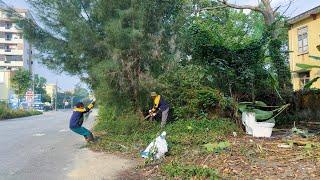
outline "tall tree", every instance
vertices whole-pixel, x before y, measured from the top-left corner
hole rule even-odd
[[[14,89],[15,95],[16,93],[19,97],[20,100],[21,96],[23,96],[30,87],[32,82],[30,72],[26,70],[20,69],[14,73],[16,74],[11,78],[12,88]]]
[[[144,91],[144,83],[140,83],[151,77],[150,75],[156,67],[159,70],[163,69],[162,47],[159,46],[164,38],[168,43],[171,35],[166,27],[174,24],[175,11],[180,7],[178,0],[169,1],[137,0],[98,0],[94,1],[84,0],[76,0],[64,1],[54,0],[50,1],[44,0],[30,0],[28,2],[40,23],[36,23],[32,20],[20,18],[18,23],[23,30],[25,36],[35,47],[38,50],[40,58],[44,64],[53,69],[62,71],[66,71],[71,74],[81,76],[93,89],[102,93],[106,98],[117,97],[122,101],[107,101],[111,103],[120,102],[132,106],[137,112],[141,112],[141,97]]]
[[[46,87],[47,80],[43,77],[42,77],[37,74],[35,74],[34,77],[33,82],[34,80],[34,88],[35,94],[42,94],[42,95],[46,94],[45,85]]]
[[[51,100],[50,96],[47,93],[45,88],[47,83],[47,79],[38,75],[39,74],[35,74],[33,78],[34,88],[35,94],[40,94],[41,96],[41,101],[44,102],[50,102]]]
[[[81,84],[77,84],[74,89],[73,97],[73,101],[78,102],[82,102],[84,99],[89,97],[89,93],[88,90],[82,87]],[[68,94],[64,94],[65,97]]]
[[[281,21],[282,17],[278,10],[282,7],[280,6],[273,8],[271,4],[272,0],[260,0],[258,6],[246,5],[239,5],[230,3],[226,0],[217,0],[222,4],[228,7],[238,9],[248,9],[259,13],[263,16],[265,25],[266,26],[265,30],[265,34],[270,40],[268,44],[269,55],[272,61],[277,74],[279,84],[282,89],[286,89],[290,84],[290,74],[287,62],[286,63],[286,58],[282,51],[283,44],[280,38],[281,34],[283,28],[285,23]],[[292,2],[293,1],[289,1],[289,8]]]

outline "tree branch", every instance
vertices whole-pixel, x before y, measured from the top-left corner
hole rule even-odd
[[[283,6],[280,5],[276,8],[275,9],[273,12],[275,14],[276,14],[278,10]]]
[[[221,6],[210,7],[202,8],[201,11],[211,11],[212,10],[228,7],[225,5]]]
[[[294,1],[295,0],[290,0],[289,5],[288,3],[287,7],[283,12],[281,16],[283,16],[289,9]]]
[[[240,5],[229,3],[228,4],[227,0],[219,0],[217,1],[227,6],[228,7],[234,8],[237,9],[247,9],[259,12],[261,12],[262,14],[263,10],[263,9],[258,6],[244,5]]]

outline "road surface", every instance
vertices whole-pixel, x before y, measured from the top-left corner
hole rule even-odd
[[[85,179],[115,179],[118,173],[122,171],[134,167],[134,162],[114,156],[101,153],[92,152],[84,147],[85,143],[83,137],[73,133],[68,128],[68,122],[71,112],[69,111],[59,111],[57,112],[47,112],[42,115],[16,119],[0,121],[0,180],[38,180]],[[92,113],[89,119],[83,125],[87,127],[92,127],[94,113]]]

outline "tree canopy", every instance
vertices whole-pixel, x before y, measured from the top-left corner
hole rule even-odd
[[[221,91],[222,96],[229,97],[235,101],[260,99],[266,97],[276,97],[272,86],[274,78],[269,74],[275,74],[278,84],[285,84],[287,76],[285,75],[287,66],[284,54],[279,50],[286,42],[285,31],[277,31],[277,38],[273,38],[269,24],[264,23],[265,17],[259,12],[244,13],[245,12],[228,8],[219,8],[224,2],[217,1],[96,0],[97,1],[73,0],[63,2],[57,0],[29,0],[30,6],[35,13],[36,24],[32,19],[18,19],[18,24],[23,29],[25,36],[34,46],[38,50],[42,64],[59,71],[65,71],[71,74],[80,76],[92,89],[103,107],[115,107],[116,112],[126,110],[140,113],[148,107],[147,95],[149,91],[162,91],[164,96],[172,97],[168,100],[172,102],[180,102],[179,96],[172,96],[176,94],[174,87],[179,87],[178,83],[185,80],[188,83],[192,75],[190,68],[201,69],[201,81],[197,82],[206,90],[202,91],[212,95]],[[190,92],[181,86],[181,103],[177,103],[173,108],[184,106],[183,99],[193,98],[196,90]],[[283,24],[283,18],[275,15]],[[204,108],[201,104],[197,108]],[[278,71],[284,69],[285,72]]]

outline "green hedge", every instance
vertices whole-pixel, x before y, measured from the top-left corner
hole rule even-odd
[[[42,114],[42,112],[36,111],[32,111],[18,110],[14,110],[7,108],[7,105],[3,103],[1,103],[0,106],[0,120],[9,119],[24,117],[36,115],[38,115]]]

